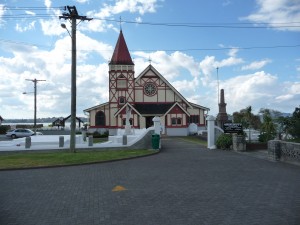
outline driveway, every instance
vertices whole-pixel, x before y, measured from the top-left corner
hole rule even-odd
[[[253,225],[300,225],[300,167],[288,164],[271,162],[253,157],[228,151],[214,150],[209,150],[197,144],[186,142],[179,138],[164,138],[162,142],[163,148],[160,154],[137,159],[90,165],[58,168],[5,171],[0,171],[0,224],[37,225],[90,225],[94,224],[113,225]]]

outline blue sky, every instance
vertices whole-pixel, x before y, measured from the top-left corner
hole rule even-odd
[[[0,4],[0,73],[2,78],[0,82],[0,115],[4,118],[33,118],[33,95],[22,95],[24,91],[33,92],[33,83],[25,79],[38,79],[47,80],[38,83],[37,117],[69,116],[70,112],[70,95],[71,39],[66,31],[59,25],[64,22],[71,31],[70,22],[57,18],[63,13],[61,6],[76,6],[79,15],[93,18],[91,22],[84,21],[77,26],[77,115],[82,116],[85,109],[108,101],[108,64],[118,37],[121,17],[123,33],[135,65],[135,74],[136,78],[150,63],[188,100],[211,109],[210,114],[216,116],[218,109],[218,85],[225,90],[225,99],[229,115],[251,105],[255,114],[261,107],[291,113],[300,103],[300,0],[254,0],[250,1],[226,0],[201,1],[197,0],[182,1],[160,0],[107,0],[103,1],[83,0],[70,1],[56,0],[30,0],[26,1],[12,0],[2,0]]]

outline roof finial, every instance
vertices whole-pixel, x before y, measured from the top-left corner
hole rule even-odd
[[[148,59],[150,66],[152,61],[151,59],[151,56],[149,54],[149,59]]]
[[[122,25],[121,27],[122,20],[120,15],[120,22],[119,20],[120,26],[120,31],[122,31]]]

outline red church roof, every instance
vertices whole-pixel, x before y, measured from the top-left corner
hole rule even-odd
[[[123,35],[122,31],[121,29],[117,43],[115,47],[113,55],[111,60],[109,64],[118,65],[134,65],[129,52]]]

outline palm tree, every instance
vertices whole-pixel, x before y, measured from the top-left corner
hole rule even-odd
[[[267,109],[264,110],[263,118],[263,122],[261,126],[261,132],[263,132],[265,137],[265,141],[266,141],[270,140],[274,138],[276,134],[276,126],[273,121],[269,110]]]

